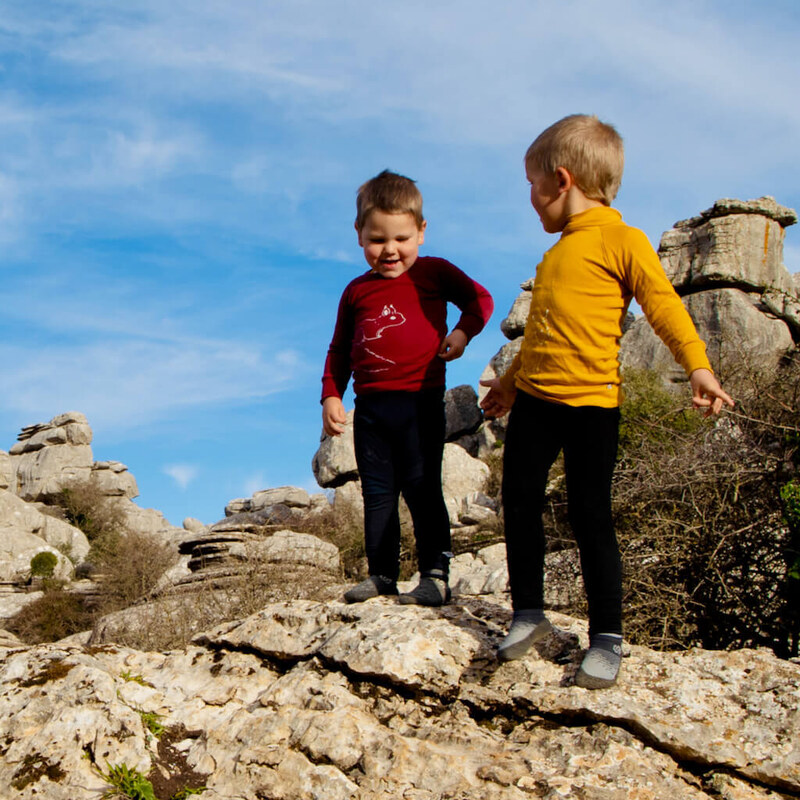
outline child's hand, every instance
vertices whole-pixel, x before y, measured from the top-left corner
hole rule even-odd
[[[322,412],[323,428],[325,433],[331,436],[338,436],[343,432],[346,422],[346,413],[341,398],[330,396],[324,399],[322,406]]]
[[[509,391],[503,388],[498,377],[490,380],[481,380],[480,385],[488,387],[490,390],[480,403],[481,408],[483,408],[487,418],[499,418],[505,415],[511,408],[514,402],[516,395],[516,389]]]
[[[694,408],[706,408],[704,416],[709,416],[719,413],[724,403],[733,408],[734,402],[730,396],[724,391],[716,378],[710,370],[703,368],[693,370],[690,376],[690,383],[692,390],[692,402]]]
[[[461,329],[455,329],[443,340],[437,355],[445,361],[450,361],[459,358],[463,353],[468,342],[466,334]]]

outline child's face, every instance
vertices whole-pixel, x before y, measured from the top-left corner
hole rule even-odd
[[[560,189],[559,173],[548,174],[531,164],[526,167],[526,173],[530,186],[530,194],[531,204],[539,216],[545,231],[549,233],[558,233],[565,227],[568,215],[565,208],[565,195]]]
[[[365,259],[373,271],[387,278],[395,278],[406,272],[417,260],[419,247],[424,241],[425,222],[418,228],[413,213],[389,213],[374,209],[368,216],[361,229],[357,229],[359,245],[363,248]]]

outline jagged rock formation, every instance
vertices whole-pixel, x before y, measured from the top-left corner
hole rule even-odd
[[[58,516],[59,512],[54,505],[64,490],[87,484],[120,510],[129,530],[150,534],[172,543],[182,538],[184,531],[170,525],[159,511],[141,508],[131,500],[138,495],[137,483],[125,465],[115,461],[94,462],[91,448],[92,431],[84,414],[69,411],[47,422],[24,427],[9,452],[0,451],[0,619],[7,619],[42,595],[38,592],[25,591],[31,573],[30,560],[41,551],[56,555],[57,563],[53,577],[64,580],[70,578],[89,553],[89,543],[84,533]]]
[[[696,217],[676,223],[661,239],[659,254],[666,273],[680,295],[707,346],[712,363],[724,372],[730,372],[729,363],[745,361],[752,366],[776,368],[783,356],[800,342],[800,298],[793,278],[783,264],[784,228],[798,222],[794,210],[779,205],[770,196],[750,201],[722,199]],[[654,368],[672,382],[685,380],[683,372],[642,316],[622,339],[621,360],[622,366]]]
[[[587,637],[581,622],[555,614],[558,631],[517,662],[497,664],[492,653],[511,616],[502,604],[475,600],[436,610],[404,606],[382,599],[355,606],[299,601],[270,605],[248,618],[201,633],[187,650],[152,654],[114,646],[88,648],[70,643],[25,648],[6,636],[0,669],[0,784],[8,788],[8,797],[89,800],[109,788],[99,773],[121,763],[150,776],[156,785],[207,787],[204,797],[251,800],[370,800],[378,798],[508,800],[543,797],[758,800],[794,796],[800,789],[800,665],[778,660],[766,651],[658,653],[634,646],[627,650],[618,687],[594,693],[571,685]],[[164,728],[159,738],[147,730],[148,713]]]

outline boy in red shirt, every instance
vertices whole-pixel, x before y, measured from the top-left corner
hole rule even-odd
[[[344,593],[345,602],[360,602],[379,595],[397,595],[400,536],[398,502],[401,491],[412,516],[421,582],[412,592],[400,596],[400,601],[438,607],[449,600],[450,525],[440,483],[445,430],[444,401],[445,363],[461,356],[470,339],[483,329],[494,307],[489,293],[452,264],[440,258],[417,256],[427,226],[422,214],[422,197],[414,181],[386,170],[359,187],[355,228],[370,271],[351,281],[343,293],[323,375],[322,410],[324,432],[334,437],[342,433],[346,419],[342,397],[352,373],[356,397],[354,425],[355,453],[362,485],[366,552],[370,577]],[[453,302],[463,313],[452,331],[447,332],[447,302]]]

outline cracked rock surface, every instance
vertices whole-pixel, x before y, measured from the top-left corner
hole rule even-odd
[[[618,686],[593,693],[571,683],[586,643],[585,623],[553,613],[557,630],[520,661],[498,664],[493,652],[511,617],[504,597],[491,598],[463,598],[442,610],[400,605],[382,597],[357,606],[301,601],[271,604],[249,618],[201,633],[187,650],[153,654],[111,646],[92,648],[67,643],[26,647],[8,636],[0,638],[0,784],[8,797],[77,800],[99,797],[109,787],[98,772],[120,762],[152,776],[158,772],[186,785],[207,787],[203,797],[282,800],[376,798],[485,800],[570,797],[603,800],[679,798],[745,799],[795,797],[800,793],[800,666],[763,651],[657,653],[640,647],[627,648]],[[144,723],[147,715],[156,715],[165,732],[154,736]]]

